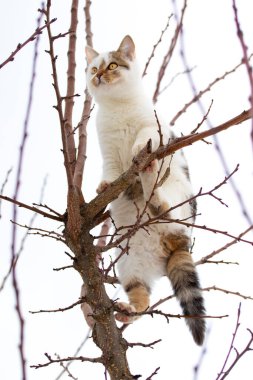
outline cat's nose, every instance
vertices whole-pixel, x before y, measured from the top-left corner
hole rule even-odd
[[[99,80],[103,74],[103,73],[102,69],[101,71],[98,71],[96,75],[96,76]]]

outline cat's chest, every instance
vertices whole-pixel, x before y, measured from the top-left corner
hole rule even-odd
[[[115,147],[122,166],[123,171],[127,170],[131,164],[132,162],[132,147],[136,138],[136,128],[129,123],[124,124],[121,128],[115,129],[111,132],[111,136],[112,142],[114,146]]]
[[[136,116],[126,112],[122,111],[120,114],[119,112],[115,113],[111,112],[110,114],[104,113],[98,114],[97,123],[98,133],[103,140],[110,140],[113,145],[119,147],[121,151],[128,151],[133,144],[136,138],[136,136],[141,127]]]

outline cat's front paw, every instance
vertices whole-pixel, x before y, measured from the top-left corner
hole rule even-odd
[[[134,306],[124,302],[117,302],[116,304],[119,309],[123,311],[122,312],[118,312],[115,314],[115,318],[119,321],[125,324],[129,324],[134,322],[138,317],[136,316],[130,316],[124,313],[123,312],[131,313],[135,313],[136,311],[136,310]]]
[[[159,166],[157,158],[156,160],[151,161],[149,165],[143,170],[143,173],[155,173],[157,174],[159,170]]]
[[[97,194],[99,194],[103,192],[107,189],[110,184],[111,183],[105,180],[103,180],[99,185],[97,189],[96,190]]]

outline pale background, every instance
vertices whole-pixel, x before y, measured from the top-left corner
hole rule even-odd
[[[25,354],[27,359],[29,380],[54,380],[62,370],[57,363],[40,370],[29,369],[30,365],[45,362],[44,353],[72,356],[88,331],[79,307],[63,313],[30,315],[29,310],[49,309],[67,306],[78,299],[81,283],[79,275],[73,270],[54,272],[53,268],[71,264],[64,252],[65,247],[58,242],[32,235],[27,241],[17,268],[25,325]],[[19,199],[25,203],[38,202],[43,181],[47,174],[47,184],[43,202],[60,212],[65,212],[66,184],[57,114],[52,107],[55,103],[49,57],[44,51],[48,45],[45,31],[42,35],[34,96]],[[198,66],[192,73],[199,90],[205,88],[211,81],[239,63],[242,57],[241,48],[237,38],[231,0],[191,0],[188,5],[184,26],[187,58],[190,66]],[[195,345],[183,321],[171,319],[169,325],[163,317],[145,317],[127,329],[125,336],[131,342],[149,342],[163,338],[154,349],[130,348],[128,354],[132,374],[142,374],[144,380],[160,365],[156,379],[194,380],[193,369],[199,359],[202,350]],[[172,10],[171,2],[164,0],[150,1],[140,0],[132,1],[94,0],[92,6],[92,28],[94,35],[94,45],[98,51],[116,49],[125,34],[130,34],[135,41],[141,67],[143,67]],[[17,55],[14,62],[10,63],[0,71],[1,120],[0,137],[0,184],[2,184],[9,168],[15,167],[3,194],[12,196],[15,171],[27,100],[33,50],[32,43]],[[230,314],[228,318],[208,320],[209,331],[206,350],[198,380],[215,380],[226,356],[234,330],[239,302],[242,301],[241,324],[235,347],[241,351],[251,337],[245,328],[253,329],[253,301],[213,291],[205,295],[208,315]],[[215,285],[253,297],[252,275],[253,247],[242,242],[220,255],[220,259],[239,262],[240,265],[207,264],[198,267],[203,287]],[[246,122],[218,136],[231,171],[240,163],[240,171],[234,176],[252,219],[252,145],[249,137],[251,122]],[[0,22],[1,44],[0,61],[4,60],[19,42],[23,42],[35,29],[39,0],[9,0],[1,5]],[[21,380],[18,346],[19,325],[15,312],[11,279],[0,296],[0,371],[2,380]],[[248,109],[249,86],[245,68],[243,67],[216,86],[203,99],[206,110],[214,98],[210,118],[215,126]],[[228,183],[219,192],[228,208],[207,197],[200,199],[198,223],[230,232],[236,236],[248,226]],[[224,179],[224,172],[214,147],[200,142],[184,150],[190,166],[193,185],[196,193],[202,185],[206,192]],[[88,126],[88,158],[85,170],[84,190],[87,201],[93,197],[100,178],[101,164],[95,130],[95,110]],[[186,76],[180,76],[160,98],[157,108],[168,122],[184,104],[193,97]],[[12,210],[9,204],[2,202],[0,225],[1,246],[0,255],[0,280],[8,269],[10,255]],[[79,121],[83,100],[85,59],[84,54],[85,40],[82,3],[80,7],[77,59],[78,69],[76,92],[83,96],[76,100],[75,123]],[[218,248],[231,239],[197,230],[194,254],[196,260]],[[173,20],[148,70],[147,91],[153,94],[157,72],[170,41],[175,25]],[[69,30],[70,1],[54,0],[52,4],[52,17],[59,18],[52,28],[55,34]],[[252,4],[248,1],[238,1],[240,21],[250,53],[252,50]],[[103,366],[86,363],[75,363],[69,368],[77,379],[104,379]],[[177,134],[190,132],[202,118],[197,105],[180,118],[174,129]],[[247,353],[229,375],[229,380],[252,379],[252,353]],[[62,95],[65,91],[66,53],[67,39],[55,43]],[[163,84],[167,84],[175,74],[183,70],[179,55],[175,54]],[[171,292],[168,282],[163,278],[157,285],[152,298],[153,303]],[[90,339],[81,352],[84,357],[100,355]],[[50,230],[58,228],[58,224],[38,217],[34,225]],[[23,224],[28,223],[33,213],[19,209],[18,221]],[[180,313],[178,305],[172,301],[162,307],[165,312]],[[23,236],[24,230],[19,229],[19,239]],[[69,379],[66,373],[61,379]],[[252,234],[247,237],[252,241]]]

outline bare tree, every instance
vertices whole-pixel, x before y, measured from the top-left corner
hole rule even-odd
[[[25,321],[21,306],[19,285],[16,272],[19,255],[16,242],[18,226],[26,229],[28,233],[53,239],[67,246],[67,254],[72,263],[56,270],[74,269],[80,274],[83,284],[81,297],[71,305],[48,310],[39,310],[32,313],[54,313],[66,311],[81,305],[85,318],[92,326],[91,335],[94,343],[101,351],[101,355],[95,357],[81,356],[78,349],[76,354],[63,357],[46,353],[44,362],[30,366],[37,369],[58,363],[70,378],[75,378],[69,368],[70,363],[77,361],[104,365],[106,379],[108,371],[111,380],[136,379],[142,376],[132,374],[127,357],[127,349],[137,346],[153,348],[161,339],[147,343],[127,341],[124,335],[125,328],[117,325],[113,314],[118,310],[115,301],[109,295],[105,284],[118,284],[115,266],[118,259],[109,261],[108,252],[117,247],[122,249],[121,256],[128,253],[121,245],[123,241],[129,241],[139,228],[145,228],[154,223],[164,223],[175,222],[213,235],[226,237],[229,241],[220,248],[204,256],[197,261],[195,265],[222,264],[234,264],[231,260],[215,259],[222,253],[237,243],[249,245],[253,245],[250,233],[253,227],[249,213],[239,190],[233,186],[240,208],[248,224],[246,228],[237,233],[214,226],[210,226],[197,221],[193,224],[185,220],[171,220],[167,211],[144,221],[145,210],[137,210],[136,224],[130,226],[125,234],[119,235],[119,230],[113,224],[108,206],[134,181],[139,172],[143,170],[155,159],[161,160],[179,150],[190,146],[199,141],[205,144],[207,139],[252,118],[252,71],[249,54],[243,34],[235,1],[232,2],[238,39],[242,48],[242,61],[209,83],[205,89],[198,92],[192,78],[192,69],[188,67],[183,40],[183,27],[188,3],[184,0],[180,11],[175,7],[173,16],[169,16],[168,22],[155,43],[144,69],[143,76],[147,76],[152,62],[164,40],[164,36],[170,26],[170,21],[174,16],[175,26],[170,42],[158,71],[153,99],[155,105],[160,97],[169,87],[164,84],[164,78],[170,63],[177,51],[179,44],[184,67],[183,74],[177,73],[173,80],[180,75],[186,75],[189,79],[194,96],[171,119],[171,126],[195,103],[200,105],[203,115],[191,128],[191,133],[176,138],[166,144],[160,132],[160,146],[153,152],[150,143],[136,156],[131,167],[106,189],[90,201],[86,200],[83,191],[84,170],[86,161],[87,127],[92,111],[92,100],[86,89],[82,108],[76,127],[74,122],[75,99],[80,95],[76,93],[77,26],[80,9],[79,0],[72,0],[69,31],[54,33],[54,25],[58,23],[52,15],[52,3],[48,0],[46,5],[40,8],[37,29],[7,57],[0,65],[2,70],[20,54],[26,46],[34,41],[34,57],[29,98],[20,149],[14,195],[11,197],[6,195],[5,188],[8,176],[3,182],[0,199],[13,204],[11,260],[9,270],[2,283],[1,292],[10,274],[12,280],[20,329],[19,350],[23,380],[28,379],[25,349]],[[19,199],[19,189],[23,165],[23,157],[27,136],[27,127],[31,110],[39,37],[47,32],[48,47],[46,51],[50,63],[56,103],[54,107],[57,112],[62,145],[62,150],[67,187],[67,194],[65,202],[66,212],[60,212],[42,203],[29,205]],[[248,109],[235,114],[231,111],[229,119],[215,126],[208,124],[212,103],[206,111],[201,105],[201,98],[220,82],[236,71],[243,64],[246,68],[251,91]],[[226,207],[226,203],[221,195],[220,191],[231,183],[231,179],[238,171],[238,165],[232,170],[224,169],[225,175],[221,178],[217,178],[215,186],[204,186],[186,202],[209,198]],[[18,223],[17,214],[18,207],[26,209],[64,227],[62,231],[56,228],[51,230],[40,227],[36,228],[31,224]],[[249,327],[250,339],[242,350],[238,351],[233,363],[227,367],[227,360],[234,346],[234,339],[238,331],[240,312],[239,307],[237,322],[229,352],[219,373],[217,379],[225,379],[244,354],[252,350],[252,331]],[[57,53],[57,42],[68,37],[66,92],[62,92],[62,79],[59,74],[59,65]],[[170,294],[151,305],[149,309],[139,315],[162,316],[168,321],[173,318],[183,319],[187,316],[165,312],[158,307],[174,297]],[[91,20],[91,1],[87,0],[83,12],[87,45],[93,46],[93,38]],[[252,296],[214,285],[202,289],[206,292],[213,290],[249,300]],[[210,315],[206,319],[227,318],[224,314]],[[159,376],[159,370],[157,366],[147,379]],[[195,367],[194,379],[197,379],[201,361]],[[102,230],[96,236],[94,232],[99,225]],[[199,131],[206,123],[210,128]],[[216,147],[221,155],[221,150],[216,141]],[[40,26],[43,19],[44,25]]]

